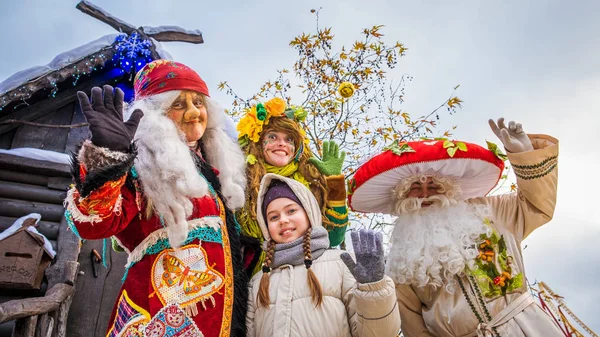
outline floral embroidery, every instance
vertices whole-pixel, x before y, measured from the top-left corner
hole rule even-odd
[[[512,265],[513,257],[507,254],[507,250],[506,243],[503,236],[499,235],[494,229],[491,235],[488,236],[484,234],[481,235],[481,242],[478,246],[479,255],[476,259],[476,268],[469,272],[477,281],[483,295],[488,298],[506,294],[522,287],[523,283],[523,274],[519,273],[513,276],[512,269]],[[483,221],[490,227],[491,223],[487,218]]]
[[[195,323],[183,311],[177,304],[172,304],[163,308],[154,316],[149,324],[144,328],[144,336],[151,337],[161,337],[165,336],[176,337],[200,337],[204,336]]]

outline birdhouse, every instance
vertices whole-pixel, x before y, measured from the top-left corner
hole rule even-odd
[[[18,229],[13,229],[13,226],[0,235],[0,288],[7,288],[30,289],[39,289],[41,285],[45,270],[53,259],[55,254],[46,238],[33,227],[39,219],[33,218],[26,218]]]

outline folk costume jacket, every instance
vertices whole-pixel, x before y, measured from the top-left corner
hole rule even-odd
[[[452,295],[444,289],[419,288],[411,285],[397,285],[396,289],[404,336],[439,336],[443,337],[458,336],[503,336],[507,337],[532,336],[558,337],[563,335],[547,313],[543,311],[528,292],[520,243],[536,229],[552,219],[556,202],[557,180],[558,140],[545,135],[529,135],[534,147],[533,151],[507,154],[517,178],[518,189],[515,193],[469,199],[468,203],[488,205],[492,211],[492,219],[481,219],[495,231],[479,248],[480,253],[474,270],[466,271],[466,276],[458,278],[459,287]]]
[[[160,216],[147,211],[147,201],[144,197],[133,164],[135,153],[112,152],[86,142],[73,160],[73,174],[75,185],[69,192],[66,200],[67,216],[74,231],[83,239],[101,239],[113,236],[119,244],[129,255],[122,287],[110,319],[107,336],[243,336],[245,332],[245,315],[247,295],[246,276],[242,269],[239,242],[239,230],[231,213],[221,200],[218,173],[198,156],[198,170],[208,183],[211,195],[191,200],[194,206],[193,215],[188,219],[189,233],[188,238],[180,248],[175,250],[170,247],[165,226]]]

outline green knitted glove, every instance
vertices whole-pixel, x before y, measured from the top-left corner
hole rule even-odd
[[[321,160],[315,157],[309,159],[309,162],[313,164],[319,171],[322,174],[326,176],[339,175],[341,174],[343,165],[345,158],[346,153],[343,150],[340,154],[339,145],[333,141],[324,141],[323,144],[323,155]]]

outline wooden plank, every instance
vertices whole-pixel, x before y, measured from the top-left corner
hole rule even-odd
[[[17,148],[26,147],[42,149],[43,142],[47,134],[50,130],[50,128],[47,128],[25,124],[20,126],[14,136],[11,148]],[[37,123],[48,124],[52,124],[51,121],[53,116],[55,112],[53,111],[34,120]]]
[[[57,240],[59,232],[59,222],[43,221],[39,221],[37,225],[38,225],[37,230],[46,237],[50,240]],[[18,218],[14,217],[10,217],[0,216],[0,232],[4,231],[12,225]]]
[[[9,182],[0,180],[0,197],[28,201],[35,201],[56,204],[62,204],[66,196],[66,192],[54,190],[44,187],[20,183]]]
[[[49,128],[48,132],[43,140],[42,149],[65,153],[66,144],[70,128]],[[55,125],[70,125],[73,115],[73,110],[75,105],[79,105],[78,102],[73,102],[60,108],[54,113],[52,115],[52,120],[50,124]]]
[[[46,176],[20,172],[11,170],[0,169],[0,180],[15,182],[31,184],[41,186],[45,186],[49,185],[49,178]]]
[[[84,13],[89,15],[107,24],[112,27],[116,30],[120,32],[124,32],[130,35],[136,28],[116,18],[109,14],[105,11],[89,2],[85,1],[80,1],[75,7]]]
[[[0,122],[12,119],[17,120],[32,121],[50,113],[67,104],[77,102],[76,95],[77,91],[83,91],[89,94],[92,87],[101,85],[105,83],[109,83],[109,79],[107,74],[98,73],[97,75],[90,78],[86,81],[73,87],[59,91],[56,97],[45,99],[22,109],[10,113],[4,114],[0,110]],[[0,136],[5,133],[20,127],[24,124],[18,123],[11,123],[9,124],[0,124]]]
[[[67,325],[67,321],[70,307],[72,302],[73,296],[69,296],[66,300],[62,302],[57,312],[56,319],[56,330],[55,337],[66,337]]]
[[[0,167],[5,170],[9,170],[45,176],[62,177],[70,178],[70,165],[45,161],[5,154],[0,154]]]
[[[75,153],[73,152],[77,151],[80,145],[85,139],[91,139],[91,134],[89,130],[89,126],[85,126],[87,127],[72,128],[69,132],[67,140],[66,147],[64,152],[68,154]],[[73,116],[71,124],[78,124],[83,123],[88,121],[82,112],[79,104],[74,104],[73,112]]]
[[[12,337],[34,337],[37,323],[38,316],[28,316],[30,317],[25,317],[16,321]]]
[[[111,267],[107,272],[104,284],[102,300],[96,333],[96,337],[103,337],[108,327],[111,314],[121,290],[122,284],[121,280],[124,274],[124,266],[127,261],[127,254],[122,252],[116,252],[111,249],[109,244],[108,249],[110,253],[106,255]]]
[[[48,323],[49,318],[47,312],[46,314],[42,314],[38,316],[38,321],[36,325],[36,328],[35,337],[45,337],[47,326],[48,328],[49,321]]]
[[[84,273],[78,276],[76,290],[68,319],[67,331],[69,331],[69,335],[78,336],[105,336],[111,313],[122,285],[121,280],[124,273],[124,268],[127,258],[127,254],[113,252],[109,245],[106,253],[107,259],[107,268],[103,267],[100,263],[98,277],[93,277],[93,270],[90,255],[93,248],[102,253],[102,240],[90,240],[85,242],[82,248],[79,261],[81,265],[80,271]],[[90,326],[93,327],[94,331],[92,334]],[[95,294],[95,296],[90,296],[90,294]]]
[[[10,149],[12,144],[12,140],[16,132],[16,128],[15,130],[10,131],[0,135],[0,149]]]
[[[63,283],[59,283],[54,286],[48,291],[44,297],[30,298],[10,301],[0,304],[0,323],[29,316],[39,315],[53,311],[58,310],[60,305],[66,298],[74,293],[74,287]]]
[[[162,31],[158,33],[152,34],[145,33],[146,35],[155,39],[158,41],[166,41],[164,42],[173,41],[186,42],[196,44],[200,44],[204,42],[202,34],[194,34],[186,33],[179,31],[174,30],[172,31]]]
[[[0,215],[8,217],[21,217],[31,213],[39,213],[44,221],[53,221],[57,222],[61,220],[65,209],[60,205],[50,204],[46,203],[25,201],[0,198]]]

